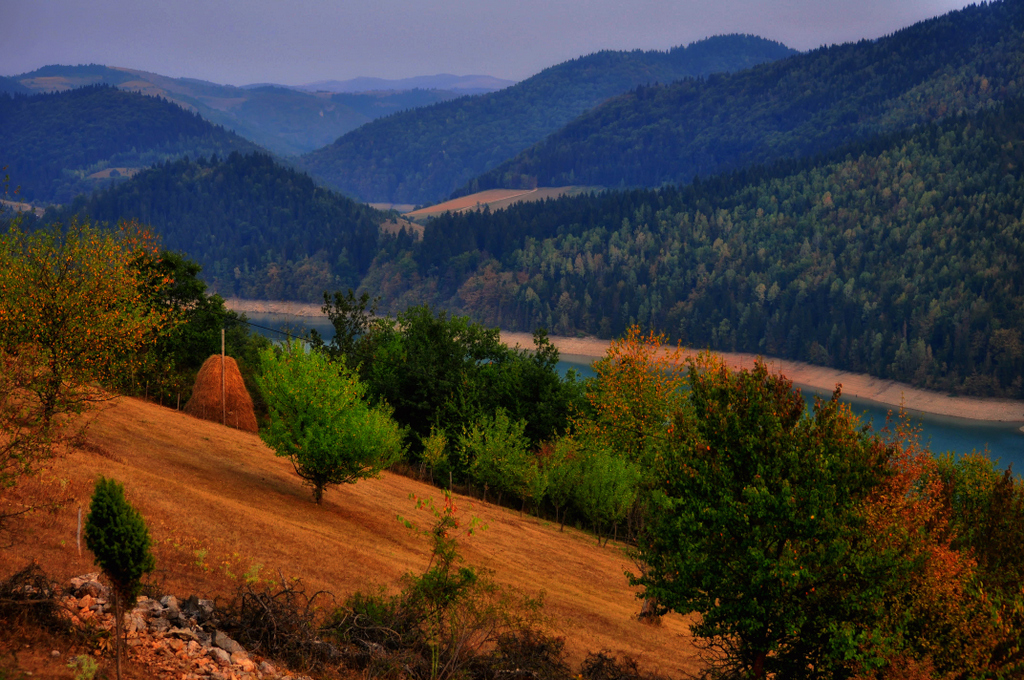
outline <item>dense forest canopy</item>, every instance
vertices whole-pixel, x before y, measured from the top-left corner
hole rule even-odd
[[[89,179],[89,175],[108,168],[137,168],[186,155],[227,155],[234,151],[250,152],[258,149],[255,145],[169,102],[104,86],[92,86],[53,94],[0,96],[0,163],[7,165],[13,184],[20,186],[19,199],[37,203],[64,203],[110,179]]]
[[[266,154],[233,154],[223,161],[216,158],[167,162],[137,175],[131,181],[75,203],[67,212],[82,213],[94,219],[113,223],[130,215],[152,226],[163,238],[163,246],[187,253],[203,266],[203,275],[215,293],[253,298],[319,300],[325,291],[356,285],[376,254],[382,213],[316,186],[308,176],[283,167]]]
[[[829,47],[734,74],[721,74],[662,86],[641,87],[586,114],[523,153],[463,187],[466,193],[488,188],[579,185],[613,187],[656,187],[779,159],[809,156],[857,140],[962,112],[976,110],[1021,93],[1024,82],[1024,1],[1003,0],[979,6],[975,5],[915,25],[881,39]]]
[[[552,333],[618,336],[633,323],[661,329],[690,346],[763,353],[887,377],[927,387],[978,394],[1024,397],[1024,269],[1024,102],[1020,99],[855,146],[819,160],[792,161],[770,168],[755,168],[684,187],[606,193],[517,206],[494,213],[447,214],[428,223],[422,242],[392,241],[363,281],[363,288],[397,308],[416,302],[436,303],[508,329],[548,328]]]
[[[515,85],[495,93],[459,99],[382,118],[349,133],[327,147],[304,156],[304,167],[332,187],[367,201],[420,204],[438,202],[471,178],[501,163],[604,100],[642,84],[674,81],[685,77],[737,70],[796,54],[782,44],[751,36],[729,35],[716,37],[667,51],[603,51],[559,64]]]

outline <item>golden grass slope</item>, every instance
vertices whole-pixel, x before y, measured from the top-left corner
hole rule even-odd
[[[74,544],[78,506],[87,509],[94,479],[101,473],[124,483],[129,499],[146,519],[156,546],[157,580],[165,590],[185,597],[193,592],[228,598],[246,571],[270,578],[300,576],[311,590],[328,589],[340,600],[357,590],[396,589],[403,573],[423,570],[428,560],[428,540],[404,528],[395,517],[400,514],[427,528],[432,517],[415,509],[410,496],[441,498],[438,489],[395,474],[326,491],[323,507],[317,507],[286,459],[276,458],[256,435],[234,430],[139,400],[123,399],[94,418],[82,447],[73,450],[46,474],[51,492],[58,492],[68,500],[59,513],[33,515],[15,547],[0,552],[0,576],[5,576],[34,558],[55,576],[64,577],[94,570],[87,550],[80,558]],[[576,663],[589,651],[605,650],[635,656],[645,668],[673,676],[695,669],[695,654],[684,617],[668,616],[659,628],[641,624],[634,618],[640,606],[623,573],[632,567],[621,546],[598,547],[590,535],[567,528],[563,534],[547,522],[465,497],[456,496],[461,518],[478,517],[488,527],[461,544],[466,563],[494,570],[496,580],[534,594],[543,589],[552,631],[565,637],[568,650]]]

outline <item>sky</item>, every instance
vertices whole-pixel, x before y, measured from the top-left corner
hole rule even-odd
[[[174,77],[188,77],[235,85],[265,82],[293,85],[328,79],[347,79],[361,76],[397,78],[444,73],[460,75],[485,74],[517,81],[557,63],[603,49],[666,49],[723,33],[750,33],[777,40],[799,50],[885,35],[905,26],[970,4],[963,0],[107,0],[0,0],[0,75],[16,75],[50,64],[95,63],[139,69]]]

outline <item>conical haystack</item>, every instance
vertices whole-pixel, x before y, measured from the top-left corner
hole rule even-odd
[[[224,415],[221,398],[221,371],[222,359],[220,355],[213,355],[206,360],[198,373],[191,397],[183,410],[192,416],[220,423]],[[226,405],[226,425],[242,430],[256,433],[258,429],[252,400],[247,390],[235,360],[230,357],[225,357],[225,375],[224,390]]]

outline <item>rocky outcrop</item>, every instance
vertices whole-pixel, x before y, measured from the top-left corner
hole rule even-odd
[[[126,613],[124,621],[130,660],[157,670],[164,670],[177,680],[311,680],[305,676],[295,676],[277,669],[267,660],[251,654],[223,631],[213,601],[193,596],[181,601],[171,594],[157,600],[141,596],[132,610]],[[112,631],[114,627],[113,606],[108,589],[99,580],[99,572],[73,578],[68,583],[62,604],[73,625],[98,627]]]

